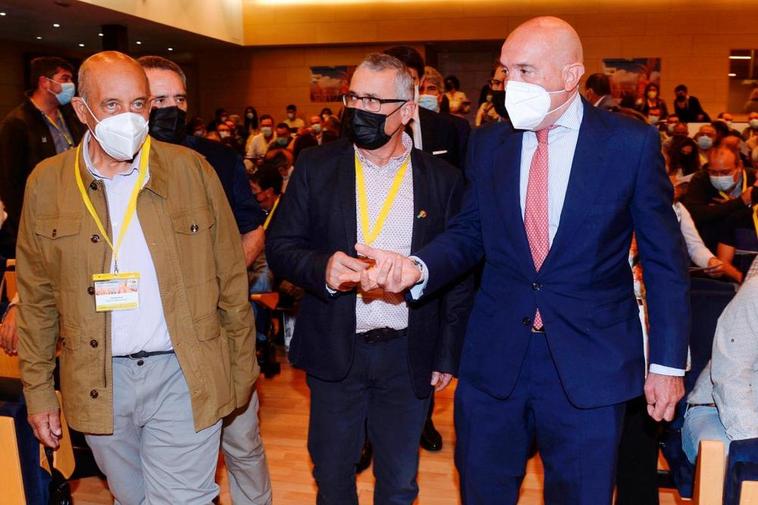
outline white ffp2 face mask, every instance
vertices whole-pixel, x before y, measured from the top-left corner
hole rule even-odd
[[[149,129],[149,124],[141,115],[131,112],[126,112],[98,120],[84,100],[81,100],[97,123],[93,135],[103,149],[109,156],[118,161],[124,161],[131,160],[139,150],[147,137]]]
[[[554,109],[550,110],[551,101],[550,94],[568,93],[564,90],[548,92],[539,85],[518,81],[508,81],[505,90],[505,106],[512,124],[516,129],[533,130],[539,126],[547,115],[563,107],[568,101]]]

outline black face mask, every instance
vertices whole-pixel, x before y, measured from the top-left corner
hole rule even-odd
[[[508,119],[508,114],[505,105],[505,90],[491,90],[492,100],[495,110],[500,117],[504,119]]]
[[[175,106],[159,108],[152,108],[149,119],[149,132],[152,137],[158,140],[171,143],[178,144],[184,140],[186,123],[186,112]]]
[[[344,111],[343,123],[346,136],[356,145],[360,148],[370,150],[374,150],[380,148],[388,143],[392,136],[385,133],[385,125],[387,117],[398,111],[402,107],[398,107],[395,111],[387,115],[371,112],[355,108],[346,108]],[[398,129],[403,127],[402,123]]]

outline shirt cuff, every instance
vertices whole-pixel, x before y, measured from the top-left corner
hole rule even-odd
[[[681,377],[685,375],[685,370],[671,367],[664,366],[652,363],[651,363],[649,367],[649,373],[655,373],[661,375],[674,376]]]
[[[423,294],[428,282],[428,269],[424,261],[419,258],[415,256],[410,256],[409,258],[416,261],[421,267],[422,272],[420,281],[409,289],[411,299],[415,301],[420,299],[423,295]]]
[[[331,289],[325,282],[325,287],[328,293],[333,296],[337,294],[338,292],[338,291]]]

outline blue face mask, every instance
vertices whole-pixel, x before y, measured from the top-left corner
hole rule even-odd
[[[697,141],[698,145],[702,150],[706,150],[710,149],[713,145],[713,140],[709,137],[704,135],[704,136],[699,137]]]
[[[734,177],[730,175],[724,176],[709,176],[712,186],[719,191],[728,192],[736,186],[739,181],[735,182]]]
[[[75,94],[76,90],[76,87],[74,83],[68,82],[60,83],[48,78],[49,81],[55,82],[61,87],[61,91],[58,93],[53,92],[52,90],[48,89],[49,92],[55,96],[60,105],[65,105],[71,102],[71,100]]]
[[[440,108],[438,98],[436,95],[423,94],[418,96],[418,105],[421,107],[434,112],[439,112]]]
[[[276,138],[276,143],[280,146],[285,147],[288,145],[289,141],[287,137],[280,137]]]

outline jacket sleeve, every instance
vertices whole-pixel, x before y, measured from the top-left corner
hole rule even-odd
[[[17,243],[17,263],[16,268],[20,303],[18,308],[19,355],[24,394],[29,415],[59,410],[59,405],[54,389],[53,371],[55,367],[56,344],[59,336],[59,317],[51,280],[44,264],[42,251],[35,232],[36,217],[34,211],[36,199],[49,196],[36,194],[35,179],[33,175],[27,184],[26,195],[27,204],[23,209]]]
[[[671,203],[673,199],[673,189],[666,175],[660,147],[660,137],[655,129],[649,127],[642,145],[631,209],[637,243],[644,271],[649,311],[650,331],[649,343],[650,353],[650,363],[683,370],[686,364],[690,317],[688,261],[682,235]]]
[[[326,266],[333,252],[318,251],[313,245],[311,238],[312,223],[308,205],[311,198],[308,177],[310,159],[306,150],[298,161],[274,218],[267,233],[266,244],[266,257],[270,267],[276,276],[282,277],[307,290],[312,294],[327,301],[331,296],[326,288]]]
[[[474,277],[472,271],[464,274],[454,281],[446,292],[443,299],[443,312],[445,320],[437,350],[434,370],[439,372],[450,373],[457,376],[460,356],[469,315],[473,303],[474,289]],[[460,175],[448,198],[446,213],[446,222],[450,223],[452,219],[460,209],[464,184],[463,177]]]
[[[463,192],[461,210],[450,221],[446,230],[415,254],[428,266],[428,277],[424,295],[430,294],[445,286],[472,268],[482,259],[484,252],[477,188],[478,174],[477,144],[478,132],[473,132],[471,139],[471,146],[468,151],[465,172],[469,180]]]
[[[228,341],[230,355],[231,371],[237,408],[247,404],[252,393],[252,388],[259,372],[255,351],[255,330],[251,306],[248,299],[248,280],[244,256],[238,228],[222,186],[214,170],[205,161],[201,159],[207,196],[214,215],[215,233],[213,244],[216,273],[219,290],[218,312],[223,335]]]

